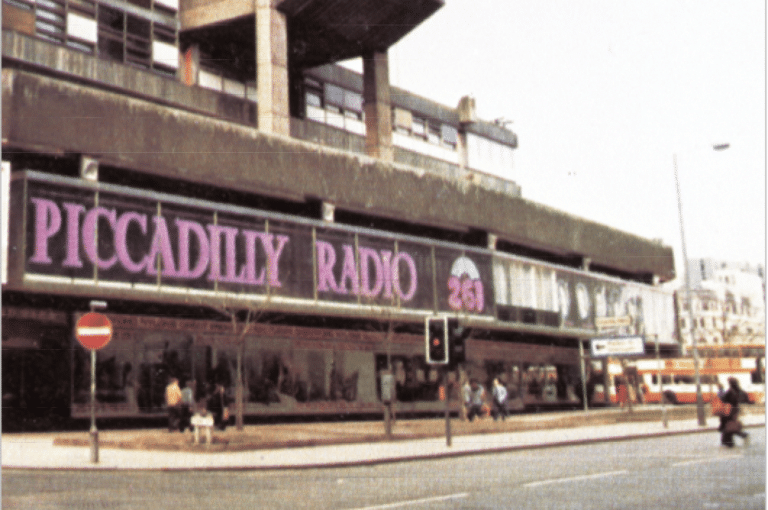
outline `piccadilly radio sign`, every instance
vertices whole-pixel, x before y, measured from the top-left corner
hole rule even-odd
[[[289,297],[431,309],[437,303],[440,310],[490,314],[490,256],[441,245],[436,246],[408,238],[385,235],[284,216],[268,215],[257,211],[107,186],[100,187],[98,193],[72,180],[70,186],[31,179],[27,182],[24,273],[77,279],[164,286],[254,294],[269,293]]]

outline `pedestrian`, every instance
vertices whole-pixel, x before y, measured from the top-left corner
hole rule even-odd
[[[482,385],[478,381],[473,379],[470,384],[471,391],[470,396],[470,402],[468,412],[468,419],[471,423],[475,416],[482,416],[485,395],[485,391]]]
[[[168,429],[170,433],[176,430],[182,431],[181,424],[181,403],[182,397],[181,390],[179,386],[179,382],[177,378],[171,377],[165,391],[165,397],[168,416]]]
[[[195,401],[194,394],[195,380],[190,380],[186,382],[184,389],[181,390],[181,406],[182,410],[181,415],[181,430],[183,431],[188,428],[192,431],[191,418],[195,410]]]
[[[725,419],[721,421],[720,431],[721,433],[721,445],[731,448],[735,446],[734,435],[737,435],[743,439],[745,445],[748,445],[748,434],[744,432],[741,421],[739,420],[740,408],[739,404],[743,401],[748,401],[748,397],[741,389],[738,381],[734,376],[728,379],[729,388],[722,397],[722,402],[731,407],[724,415]]]
[[[617,399],[619,403],[621,408],[623,408],[628,404],[629,398],[629,394],[627,384],[624,378],[620,376],[617,376],[615,382],[617,390]]]
[[[506,387],[500,383],[499,379],[495,378],[493,382],[492,392],[493,402],[493,409],[492,413],[495,422],[500,415],[503,422],[508,415],[507,404],[508,393]]]
[[[462,419],[466,421],[468,417],[469,410],[471,406],[472,391],[469,379],[467,379],[464,384],[462,388],[462,393],[464,406],[463,407]]]
[[[214,418],[214,426],[222,431],[226,429],[227,423],[229,420],[229,411],[228,404],[229,402],[223,385],[217,384],[212,394],[209,398],[207,404],[207,409],[210,411]]]

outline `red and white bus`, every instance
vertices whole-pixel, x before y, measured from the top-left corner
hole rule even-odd
[[[659,402],[663,393],[668,403],[696,403],[696,391],[694,363],[693,358],[657,359],[636,360],[633,364],[637,371],[637,376],[642,388],[646,390],[644,396],[644,402]],[[720,385],[728,390],[728,379],[733,377],[738,380],[741,388],[748,394],[751,403],[765,403],[765,369],[764,358],[706,358],[700,360],[699,372],[702,394],[704,402],[709,402],[716,396]],[[661,376],[661,385],[658,383]]]
[[[610,385],[608,389],[609,403],[615,403],[619,401],[617,386],[623,381],[631,387],[627,393],[634,402],[656,403],[660,402],[662,393],[666,398],[666,402],[674,404],[696,403],[696,389],[693,357],[682,358],[660,359],[651,358],[627,360],[622,364],[619,360],[611,359],[607,364]],[[716,396],[720,385],[727,390],[729,378],[733,377],[738,380],[741,388],[748,394],[751,403],[765,403],[765,356],[758,357],[717,357],[700,359],[699,373],[702,392],[704,402],[709,402]],[[596,404],[605,403],[604,380],[599,362],[594,368],[594,390],[591,401]]]

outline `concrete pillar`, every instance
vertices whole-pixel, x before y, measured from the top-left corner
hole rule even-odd
[[[257,68],[258,130],[265,132],[290,136],[289,89],[288,66],[287,24],[285,15],[273,8],[271,0],[256,0],[256,50]]]
[[[467,126],[477,121],[475,99],[470,96],[463,96],[460,100],[457,109],[461,126],[459,133],[457,147],[460,168],[465,169],[469,169],[469,164],[468,145],[466,127]]]
[[[363,92],[366,129],[366,153],[370,156],[378,158],[389,162],[394,161],[394,154],[392,142],[392,120],[388,63],[388,56],[386,52],[374,52],[363,56]]]

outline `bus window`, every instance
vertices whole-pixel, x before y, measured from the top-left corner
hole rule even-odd
[[[674,383],[677,384],[694,384],[695,380],[694,376],[688,375],[675,375],[674,378]]]
[[[672,379],[670,375],[662,375],[662,384],[672,384]],[[653,374],[652,377],[652,384],[658,384],[658,374]]]

